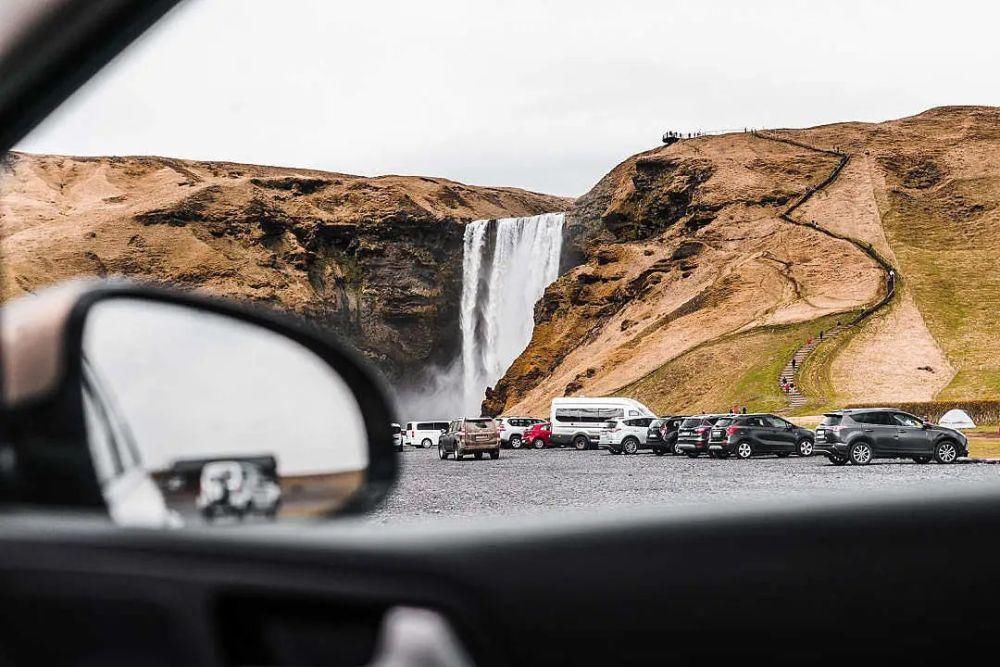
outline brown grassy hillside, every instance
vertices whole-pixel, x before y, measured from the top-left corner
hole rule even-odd
[[[871,246],[900,269],[902,280],[891,304],[808,359],[811,407],[842,401],[1000,397],[1000,343],[993,326],[1000,306],[1000,270],[992,259],[1000,252],[1000,109],[976,107],[934,109],[917,117],[877,124],[848,123],[801,130],[703,137],[648,151],[624,161],[578,202],[570,221],[570,238],[582,263],[552,284],[536,311],[537,328],[531,344],[501,382],[489,406],[492,410],[544,414],[552,396],[621,393],[637,397],[661,412],[722,409],[738,403],[773,410],[784,400],[775,387],[778,373],[796,347],[809,337],[882,298],[886,273],[857,246],[809,227],[808,222]],[[778,218],[790,203],[830,176],[839,158],[808,147],[839,150],[850,157],[842,173],[795,212],[798,226]]]
[[[472,219],[524,215],[566,209],[571,203],[566,199],[506,188],[474,187],[439,178],[390,176],[367,178],[319,171],[149,157],[83,158],[11,154],[0,166],[0,242],[3,300],[58,281],[81,276],[120,274],[273,305],[320,320],[334,328],[393,374],[404,375],[436,361],[449,361],[456,345],[463,223]]]

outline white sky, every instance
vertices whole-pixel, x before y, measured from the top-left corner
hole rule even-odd
[[[996,68],[1000,60],[1000,4],[968,1],[699,1],[559,0],[555,1],[367,0],[358,3],[323,0],[189,0],[23,143],[19,150],[73,154],[151,154],[317,168],[367,175],[391,173],[443,176],[474,184],[508,185],[561,194],[580,195],[627,155],[657,145],[663,130],[801,126],[846,120],[885,120],[945,104],[1000,104]]]

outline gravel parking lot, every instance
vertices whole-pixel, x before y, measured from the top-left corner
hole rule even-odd
[[[854,497],[869,492],[923,484],[936,488],[978,482],[1000,482],[1000,465],[974,464],[921,464],[900,460],[878,460],[867,467],[831,466],[824,457],[794,458],[761,457],[746,461],[666,456],[660,458],[646,451],[634,456],[614,455],[604,450],[579,452],[570,449],[532,450],[503,450],[500,460],[439,460],[436,449],[407,449],[402,454],[402,468],[399,484],[382,508],[370,515],[375,522],[431,521],[459,517],[484,517],[569,510],[642,506],[662,507],[666,511],[690,505],[734,503],[750,499],[787,497],[789,502],[819,493]]]

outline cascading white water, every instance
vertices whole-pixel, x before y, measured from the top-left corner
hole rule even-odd
[[[536,216],[475,221],[467,225],[464,233],[463,286],[461,303],[462,365],[462,408],[465,415],[479,415],[486,388],[495,384],[530,342],[534,326],[534,305],[542,296],[546,287],[558,277],[564,215],[560,213],[550,213]]]

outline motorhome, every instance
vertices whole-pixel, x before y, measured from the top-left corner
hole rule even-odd
[[[602,428],[606,423],[615,419],[622,419],[657,416],[648,408],[634,399],[615,397],[567,397],[553,399],[551,406],[551,443],[559,445],[572,445],[579,450],[596,448],[599,442]]]

